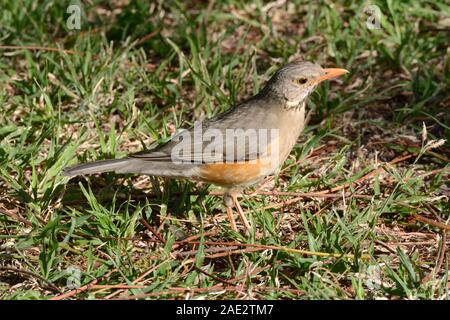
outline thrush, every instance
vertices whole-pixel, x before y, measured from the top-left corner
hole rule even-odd
[[[223,198],[231,228],[237,230],[232,208],[235,207],[247,231],[250,226],[239,203],[237,196],[244,188],[257,183],[267,176],[274,174],[280,167],[289,155],[305,125],[306,117],[306,100],[320,82],[340,76],[349,71],[338,68],[324,68],[312,62],[294,61],[283,66],[277,71],[258,94],[233,106],[225,112],[183,131],[178,132],[167,142],[152,149],[132,154],[125,158],[99,161],[76,165],[65,169],[62,173],[67,176],[108,172],[140,174],[165,177],[182,178],[205,182],[223,187],[225,191]]]

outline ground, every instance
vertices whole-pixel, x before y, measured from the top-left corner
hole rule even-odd
[[[137,298],[252,299],[449,299],[449,256],[450,92],[449,50],[450,7],[442,1],[283,1],[242,3],[238,1],[83,1],[3,1],[0,13],[0,200],[0,298],[5,299],[133,299]],[[256,93],[278,67],[294,59],[313,60],[325,67],[343,67],[351,72],[337,81],[321,84],[309,100],[307,107],[313,111],[308,125],[278,175],[244,192],[241,203],[253,227],[249,236],[231,231],[222,202],[220,188],[182,180],[170,180],[131,175],[105,174],[69,179],[60,174],[65,166],[90,160],[117,158],[167,140],[174,131],[226,110],[229,106]],[[67,9],[73,3],[81,12],[78,29],[76,11]]]

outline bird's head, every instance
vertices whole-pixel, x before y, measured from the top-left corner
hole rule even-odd
[[[294,107],[302,103],[320,82],[340,76],[348,72],[347,70],[338,68],[327,68],[323,69],[320,65],[305,61],[294,61],[280,68],[269,81],[264,89],[276,94],[285,100],[288,107]]]

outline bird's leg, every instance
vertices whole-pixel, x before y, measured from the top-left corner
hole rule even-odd
[[[228,217],[232,230],[238,232],[238,231],[235,220],[233,214],[233,209],[232,211],[233,203],[233,198],[230,194],[226,193],[225,193],[223,197],[224,205],[225,205]]]
[[[249,233],[249,232],[251,228],[249,223],[245,216],[245,215],[241,206],[240,205],[240,204],[235,193],[232,194],[233,201],[240,217],[243,223],[247,233]]]

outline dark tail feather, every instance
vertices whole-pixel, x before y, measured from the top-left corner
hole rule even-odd
[[[117,159],[105,160],[87,163],[81,164],[66,168],[63,171],[63,175],[68,176],[73,176],[85,174],[90,174],[115,171],[121,172],[120,171],[128,166],[132,160],[126,158],[124,159]]]

